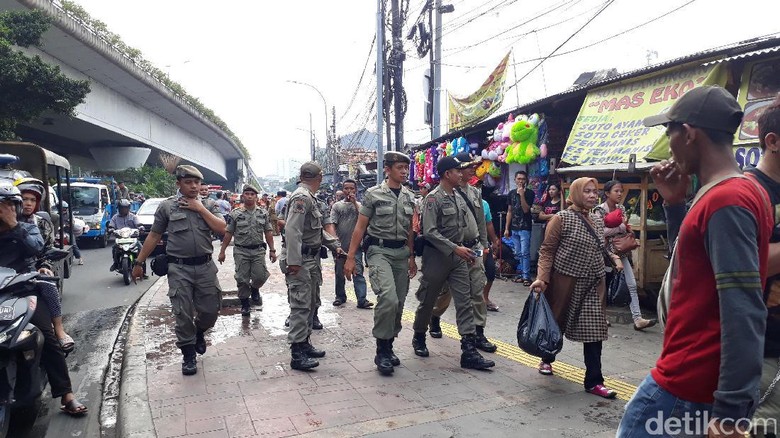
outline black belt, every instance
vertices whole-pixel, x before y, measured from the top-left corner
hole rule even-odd
[[[204,256],[185,258],[180,258],[168,255],[167,258],[169,263],[182,265],[195,266],[204,264],[212,260],[212,256],[209,254]]]
[[[320,247],[305,247],[305,246],[301,248],[301,253],[302,255],[315,256],[319,256],[320,252]]]
[[[425,245],[434,248],[436,248],[435,245],[426,239],[425,241]],[[464,244],[460,242],[452,242],[457,246],[463,246]],[[473,241],[476,242],[476,241],[477,240]]]
[[[248,249],[252,250],[261,248],[266,249],[267,245],[263,241],[262,243],[255,245],[243,245],[235,244],[236,247],[244,249]]]
[[[366,240],[367,240],[369,246],[374,245],[394,249],[403,248],[401,247],[406,246],[407,242],[406,240],[394,240],[380,239],[372,236],[368,236]]]
[[[462,245],[468,248],[472,248],[479,242],[478,239],[472,239],[474,240],[464,241]]]

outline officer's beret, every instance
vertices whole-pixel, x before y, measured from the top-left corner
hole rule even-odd
[[[257,195],[259,193],[257,189],[254,187],[248,184],[245,184],[242,190],[242,194],[244,192],[250,191],[253,192]]]
[[[203,180],[204,178],[202,173],[198,169],[193,166],[189,165],[179,165],[175,171],[175,175],[177,179],[188,178],[197,178]]]
[[[399,162],[409,164],[411,163],[410,158],[406,155],[400,152],[394,151],[389,151],[384,154],[384,165],[390,166],[394,163]]]
[[[322,173],[322,169],[320,165],[314,161],[310,161],[303,164],[300,169],[300,179],[307,178],[315,178]]]
[[[461,168],[462,162],[458,160],[456,156],[447,156],[440,159],[437,164],[437,173],[441,176],[448,170],[457,169]]]

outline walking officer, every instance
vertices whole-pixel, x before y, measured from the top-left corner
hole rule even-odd
[[[256,304],[262,305],[262,298],[259,293],[259,289],[267,280],[269,276],[265,260],[266,248],[268,248],[269,256],[272,263],[276,261],[277,257],[273,239],[273,226],[267,211],[257,206],[257,197],[258,191],[250,185],[244,185],[242,193],[242,207],[234,210],[230,213],[231,220],[227,226],[225,234],[218,257],[220,264],[225,261],[225,251],[234,237],[235,239],[234,249],[235,277],[238,288],[238,296],[241,302],[241,312],[243,316],[250,316],[250,293]]]
[[[344,269],[345,276],[351,280],[356,271],[355,255],[365,235],[363,246],[367,259],[371,286],[377,297],[374,315],[373,335],[376,339],[377,346],[375,363],[379,372],[386,375],[393,373],[394,367],[400,365],[400,361],[393,352],[393,341],[401,330],[401,317],[409,286],[409,280],[416,275],[417,269],[413,248],[413,233],[411,223],[415,205],[414,193],[402,185],[408,178],[410,161],[409,157],[399,152],[387,152],[384,156],[384,171],[387,179],[380,185],[370,188],[366,191],[356,226],[352,236],[349,252]]]
[[[203,174],[191,165],[179,165],[175,172],[178,191],[176,195],[163,201],[156,211],[153,224],[133,268],[133,279],[143,278],[143,265],[158,243],[164,233],[168,232],[167,251],[167,275],[171,305],[175,320],[177,340],[176,344],[181,350],[183,355],[182,374],[187,375],[197,374],[196,353],[205,354],[207,346],[203,334],[215,325],[220,309],[222,294],[217,277],[217,266],[212,260],[213,247],[211,233],[224,234],[226,225],[221,215],[208,210],[198,195]],[[161,274],[158,267],[156,273]]]
[[[474,159],[467,153],[456,154],[457,159],[463,163],[461,166],[462,174],[461,184],[454,190],[467,201],[467,205],[476,222],[477,228],[466,228],[464,238],[464,246],[483,256],[475,258],[474,263],[469,266],[469,273],[471,298],[474,309],[474,315],[476,330],[476,347],[484,352],[494,353],[498,348],[485,337],[484,330],[487,319],[487,309],[483,293],[487,280],[485,272],[484,258],[489,250],[488,243],[487,223],[482,204],[481,191],[467,182],[475,175],[475,168],[481,163],[481,158]],[[441,337],[440,318],[446,311],[451,301],[451,295],[449,287],[446,283],[432,309],[430,332],[432,337]],[[425,350],[425,344],[421,345]]]
[[[321,167],[315,162],[307,162],[301,166],[299,185],[288,201],[285,222],[285,241],[280,260],[280,267],[286,278],[290,308],[288,341],[291,345],[291,369],[307,370],[320,365],[316,358],[325,357],[325,352],[314,348],[309,340],[312,330],[312,320],[316,307],[322,280],[320,257],[320,249],[323,245],[335,252],[339,257],[344,255],[337,239],[323,230],[323,214],[314,193],[319,189],[323,177]]]
[[[438,161],[437,170],[441,180],[441,184],[426,197],[422,214],[423,234],[426,240],[426,247],[422,257],[422,278],[417,296],[421,301],[415,314],[413,348],[418,356],[428,356],[428,351],[425,345],[425,336],[431,317],[431,313],[439,293],[446,282],[455,301],[457,325],[461,340],[461,368],[486,369],[494,366],[495,362],[484,359],[476,349],[476,331],[470,271],[482,254],[475,254],[471,246],[476,246],[479,234],[475,215],[470,210],[466,196],[459,193],[462,175],[461,166],[465,164],[452,155]],[[471,237],[475,240],[467,241],[467,237]]]

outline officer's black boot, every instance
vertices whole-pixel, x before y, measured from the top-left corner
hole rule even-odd
[[[497,346],[489,341],[484,335],[484,326],[476,326],[476,348],[489,353],[493,353],[497,350]]]
[[[378,371],[383,375],[389,375],[394,372],[394,368],[389,354],[390,348],[390,340],[377,339],[376,341],[377,345],[376,354],[374,362],[375,362]]]
[[[320,330],[324,328],[320,321],[318,317],[318,310],[315,309],[313,317],[312,328],[312,329],[316,330]]]
[[[478,352],[476,348],[476,336],[472,334],[470,335],[463,335],[461,341],[461,347],[462,351],[461,360],[461,367],[482,370],[484,370],[495,366],[494,362],[483,358]]]
[[[393,366],[399,366],[400,364],[400,360],[395,354],[393,351],[393,343],[395,339],[396,338],[390,338],[392,339],[388,340],[389,346],[389,353],[391,362]]]
[[[412,343],[413,348],[416,355],[423,357],[429,357],[429,352],[426,345],[426,336],[424,332],[420,333],[415,331]]]
[[[442,338],[442,333],[440,325],[440,318],[432,315],[431,319],[429,331],[431,337],[436,338]]]
[[[259,288],[253,288],[255,287],[251,288],[251,299],[254,304],[258,305],[262,305],[262,298],[259,292]]]
[[[250,316],[251,311],[250,313],[251,308],[249,299],[247,298],[243,298],[239,301],[241,301],[241,312],[242,316]]]
[[[305,351],[305,342],[301,343],[293,343],[291,346],[291,361],[290,365],[292,369],[301,370],[308,370],[316,367],[320,364],[317,360],[308,356]]]
[[[183,375],[193,375],[197,373],[197,365],[195,347],[192,345],[186,345],[181,347],[182,355],[183,353],[182,372]]]
[[[196,341],[194,347],[196,352],[201,355],[205,354],[207,349],[207,345],[205,339],[203,330],[198,329],[196,335]]]
[[[325,351],[316,349],[311,343],[308,336],[304,344],[304,351],[308,357],[317,358],[321,358],[325,357],[326,353]]]

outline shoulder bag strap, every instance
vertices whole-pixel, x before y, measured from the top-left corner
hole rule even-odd
[[[598,236],[593,228],[583,216],[578,212],[574,213],[583,223],[585,227],[591,235],[596,241],[598,246],[601,250],[605,259],[610,265],[611,267],[615,267],[614,263],[608,253],[604,244]]]
[[[478,223],[478,221],[474,207],[470,202],[466,195],[459,186],[455,189],[464,200],[467,206],[471,212],[474,217],[474,218]]]

